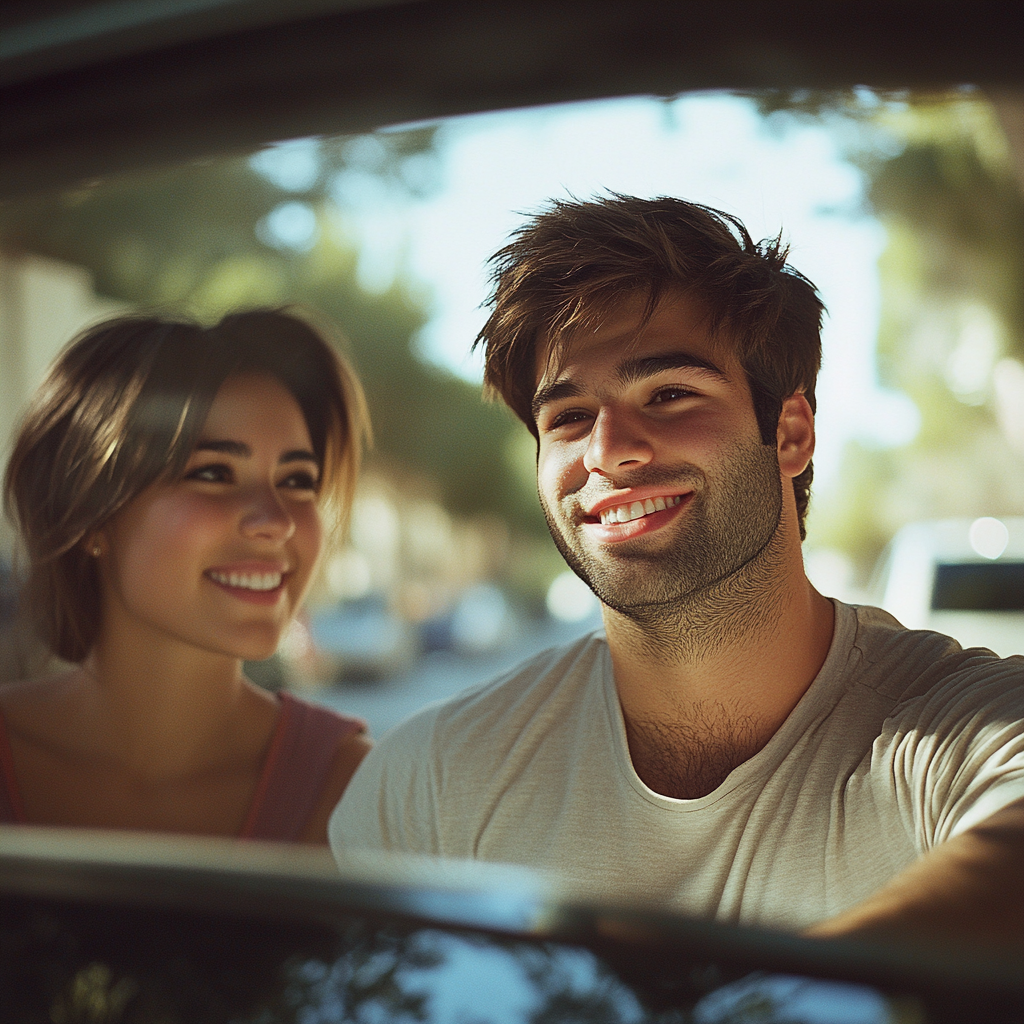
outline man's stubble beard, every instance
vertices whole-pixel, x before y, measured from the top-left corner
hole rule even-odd
[[[623,484],[633,487],[659,486],[696,488],[677,525],[666,525],[677,532],[675,546],[648,550],[642,538],[618,543],[604,559],[569,541],[571,525],[564,530],[541,494],[541,503],[553,540],[569,567],[590,587],[603,604],[625,619],[637,645],[657,660],[676,662],[703,659],[737,638],[771,627],[781,614],[781,601],[777,599],[782,583],[783,542],[781,537],[782,489],[776,447],[757,442],[738,445],[722,459],[728,475],[716,480],[690,464],[631,474]]]

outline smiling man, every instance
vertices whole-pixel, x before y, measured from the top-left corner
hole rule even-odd
[[[567,563],[601,599],[605,631],[541,654],[500,680],[433,706],[390,734],[365,761],[330,823],[335,852],[361,846],[518,863],[550,869],[602,896],[671,906],[693,915],[822,934],[897,932],[1021,941],[1024,806],[1024,660],[965,650],[941,634],[909,631],[880,610],[848,606],[820,595],[805,577],[801,550],[809,493],[822,307],[812,284],[789,267],[779,241],[755,244],[736,218],[681,200],[614,197],[597,202],[554,202],[496,255],[493,312],[479,339],[486,346],[487,380],[537,438],[538,491],[552,535]]]

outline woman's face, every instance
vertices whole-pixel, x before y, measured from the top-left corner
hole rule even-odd
[[[151,485],[109,521],[97,535],[104,600],[100,643],[175,641],[213,653],[254,660],[270,657],[305,595],[321,549],[323,532],[318,503],[319,469],[301,409],[292,394],[274,377],[247,374],[228,379],[217,393],[196,446],[180,478]]]

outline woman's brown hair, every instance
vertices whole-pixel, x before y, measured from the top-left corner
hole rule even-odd
[[[351,504],[364,441],[369,440],[369,420],[362,389],[350,365],[309,323],[287,310],[256,310],[230,314],[210,328],[188,321],[131,315],[111,319],[87,330],[64,349],[36,394],[21,425],[5,475],[5,508],[20,531],[29,563],[22,604],[46,645],[60,658],[75,663],[85,658],[98,635],[101,612],[99,574],[82,541],[150,485],[183,472],[220,386],[229,378],[244,373],[264,374],[279,379],[300,405],[321,470],[321,496],[340,526]]]

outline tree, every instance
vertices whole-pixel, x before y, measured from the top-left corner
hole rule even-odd
[[[253,157],[229,157],[107,179],[69,192],[32,198],[0,207],[0,247],[58,258],[88,268],[100,293],[143,307],[213,319],[239,306],[301,304],[327,318],[344,338],[366,386],[377,440],[374,458],[385,468],[435,480],[439,498],[456,514],[494,513],[539,536],[545,533],[531,488],[495,454],[508,450],[514,425],[503,409],[481,403],[479,388],[419,359],[409,343],[427,318],[423,296],[407,281],[398,281],[382,294],[370,294],[359,286],[356,273],[358,253],[346,230],[338,200],[363,177],[391,190],[428,191],[437,175],[432,128],[326,140],[303,140],[267,150]]]
[[[760,94],[761,113],[781,124],[793,117],[827,118],[846,140],[849,157],[868,173],[867,204],[887,229],[888,243],[879,263],[882,303],[877,349],[879,377],[884,384],[908,394],[921,414],[918,437],[901,448],[878,448],[854,441],[845,454],[842,491],[813,506],[809,532],[814,542],[846,549],[866,571],[894,531],[910,520],[950,516],[1018,515],[1024,506],[1024,442],[1007,423],[1006,402],[1024,403],[1024,368],[1024,202],[1007,143],[991,104],[979,90],[966,89],[935,95],[826,93]],[[1010,386],[1022,389],[1016,400],[1002,395]]]

